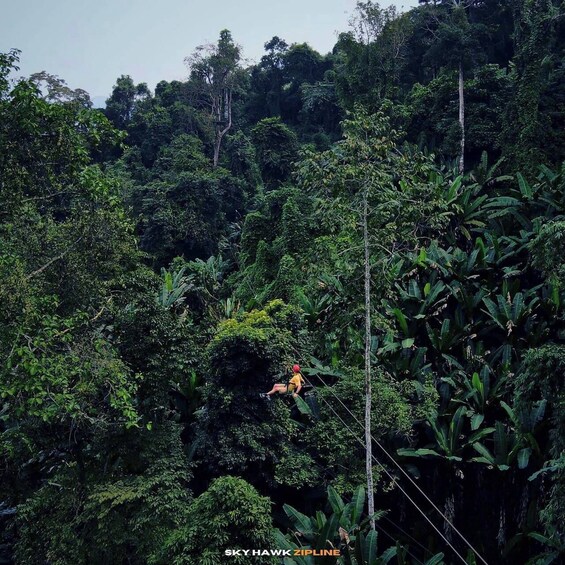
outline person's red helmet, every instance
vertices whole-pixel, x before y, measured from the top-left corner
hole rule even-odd
[[[296,365],[293,365],[293,370],[295,373],[299,373],[300,371],[300,366],[298,364],[294,364]]]

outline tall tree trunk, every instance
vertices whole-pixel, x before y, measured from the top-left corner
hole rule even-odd
[[[218,121],[216,124],[216,130],[214,144],[213,167],[217,168],[219,160],[220,149],[223,137],[228,132],[232,125],[232,91],[225,89],[222,95],[223,100],[220,98],[218,109]]]
[[[371,380],[371,309],[370,292],[371,288],[370,281],[370,255],[368,225],[368,199],[369,185],[367,184],[364,189],[363,204],[363,228],[365,272],[364,277],[365,311],[365,431],[367,488],[368,508],[369,517],[374,515],[374,509],[372,451],[371,424],[371,403],[372,399]],[[371,517],[370,524],[372,529],[375,529],[375,521]]]
[[[464,82],[463,65],[461,60],[459,66],[459,122],[461,131],[460,146],[459,169],[459,173],[463,175],[464,169],[464,163],[465,141],[465,126],[464,99]]]

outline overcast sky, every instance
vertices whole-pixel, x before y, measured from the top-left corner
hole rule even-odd
[[[245,57],[256,61],[262,56],[264,43],[275,35],[291,42],[306,42],[322,53],[330,51],[335,42],[337,31],[345,31],[356,0],[90,0],[0,0],[3,4],[0,25],[0,51],[4,52],[13,47],[22,50],[19,74],[26,75],[43,70],[61,77],[73,88],[84,88],[94,97],[108,96],[117,77],[123,74],[130,74],[136,82],[147,82],[152,89],[159,80],[186,79],[187,73],[183,60],[198,45],[216,40],[221,29],[231,29],[234,38],[243,48]],[[404,11],[418,4],[418,0],[381,1],[382,6],[393,4]]]

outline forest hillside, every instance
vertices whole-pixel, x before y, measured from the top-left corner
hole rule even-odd
[[[362,0],[330,53],[319,53],[307,44],[266,37],[264,56],[250,67],[230,30],[218,30],[217,41],[186,54],[186,81],[160,81],[153,91],[130,76],[119,76],[103,109],[93,109],[89,94],[46,72],[15,80],[21,53],[15,49],[0,56],[0,565],[198,565],[283,563],[287,565],[544,564],[565,562],[565,9],[562,0],[430,0],[404,13]]]

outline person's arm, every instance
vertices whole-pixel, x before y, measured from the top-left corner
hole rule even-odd
[[[302,386],[301,382],[299,382],[295,391],[293,394],[293,397],[296,397],[300,391],[302,387]]]

